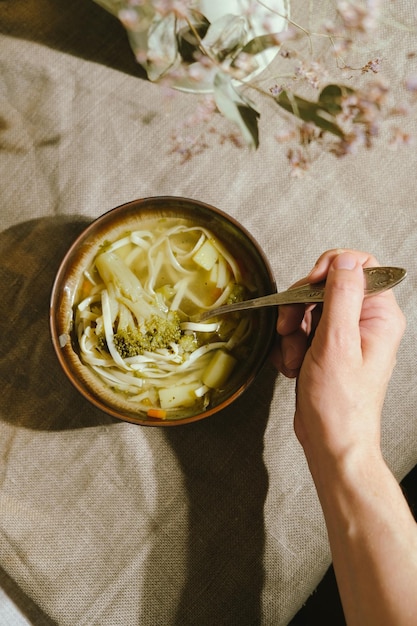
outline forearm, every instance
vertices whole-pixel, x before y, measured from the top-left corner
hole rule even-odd
[[[331,547],[334,567],[348,626],[394,626],[413,625],[417,623],[417,527],[399,486],[382,458],[377,453],[372,459],[362,454],[347,454],[343,460],[316,463],[310,459],[310,466],[324,513]]]
[[[417,527],[399,486],[382,458],[379,447],[380,435],[380,414],[388,384],[395,364],[398,347],[405,329],[405,318],[390,290],[364,299],[363,268],[379,265],[375,258],[357,251],[334,249],[323,254],[306,280],[311,283],[326,279],[326,293],[322,309],[280,307],[278,330],[281,337],[276,354],[276,364],[288,376],[297,376],[296,407],[294,422],[295,433],[305,452],[321,503],[327,526],[336,576],[348,626],[414,626],[417,622]]]

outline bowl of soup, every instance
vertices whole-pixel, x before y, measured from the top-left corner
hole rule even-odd
[[[52,288],[50,308],[50,326],[53,345],[60,364],[74,387],[94,405],[114,417],[141,425],[172,426],[200,420],[220,411],[237,399],[252,383],[263,366],[274,340],[277,313],[275,307],[229,313],[202,322],[199,318],[202,313],[226,304],[276,292],[276,288],[271,268],[261,248],[250,233],[236,220],[219,209],[196,200],[171,196],[159,196],[135,200],[110,210],[91,223],[71,245],[60,266]]]

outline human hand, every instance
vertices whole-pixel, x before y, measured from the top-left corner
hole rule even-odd
[[[353,446],[362,445],[369,450],[380,450],[380,416],[388,382],[395,364],[396,354],[405,326],[405,319],[396,302],[393,292],[389,291],[364,299],[363,267],[378,266],[376,259],[364,252],[332,250],[322,255],[308,277],[298,283],[317,282],[327,277],[325,299],[322,312],[318,306],[287,305],[280,308],[277,328],[280,340],[271,358],[280,371],[290,377],[297,376],[297,395],[294,427],[296,434],[308,457],[326,453],[339,456]]]

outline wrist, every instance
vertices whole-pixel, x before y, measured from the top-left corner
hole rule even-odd
[[[305,449],[306,456],[310,471],[320,497],[323,492],[333,496],[334,491],[346,490],[347,493],[363,488],[376,474],[385,473],[388,469],[379,446],[361,444],[343,448],[345,449],[336,451],[331,450],[309,451]]]

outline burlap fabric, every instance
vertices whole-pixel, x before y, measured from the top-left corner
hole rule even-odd
[[[301,448],[293,435],[294,383],[281,377],[267,364],[256,382],[233,407],[208,420],[178,429],[151,429],[115,421],[89,405],[65,379],[52,350],[48,327],[49,297],[54,275],[69,244],[87,223],[109,209],[131,199],[153,195],[181,195],[212,203],[240,220],[259,241],[270,260],[280,289],[306,273],[324,249],[349,246],[373,252],[382,263],[407,267],[409,276],[396,293],[409,321],[383,414],[383,445],[387,461],[399,480],[417,463],[416,283],[417,215],[415,207],[417,162],[416,146],[394,151],[385,146],[341,161],[324,153],[305,179],[290,178],[284,150],[276,143],[274,110],[263,117],[261,148],[252,153],[215,142],[209,150],[182,164],[169,151],[169,136],[194,106],[194,100],[184,93],[172,101],[161,99],[160,88],[122,70],[23,37],[16,27],[0,38],[0,223],[0,585],[0,624],[57,624],[61,626],[250,625],[277,626],[287,624],[321,579],[331,559],[321,511]],[[393,78],[403,74],[404,47],[412,48],[412,33],[398,29],[387,41],[383,54]],[[399,17],[416,17],[413,0],[396,2]],[[118,59],[114,42],[102,27],[102,47]],[[61,30],[62,43],[83,39],[83,31]],[[404,125],[416,135],[417,121],[412,116]]]

